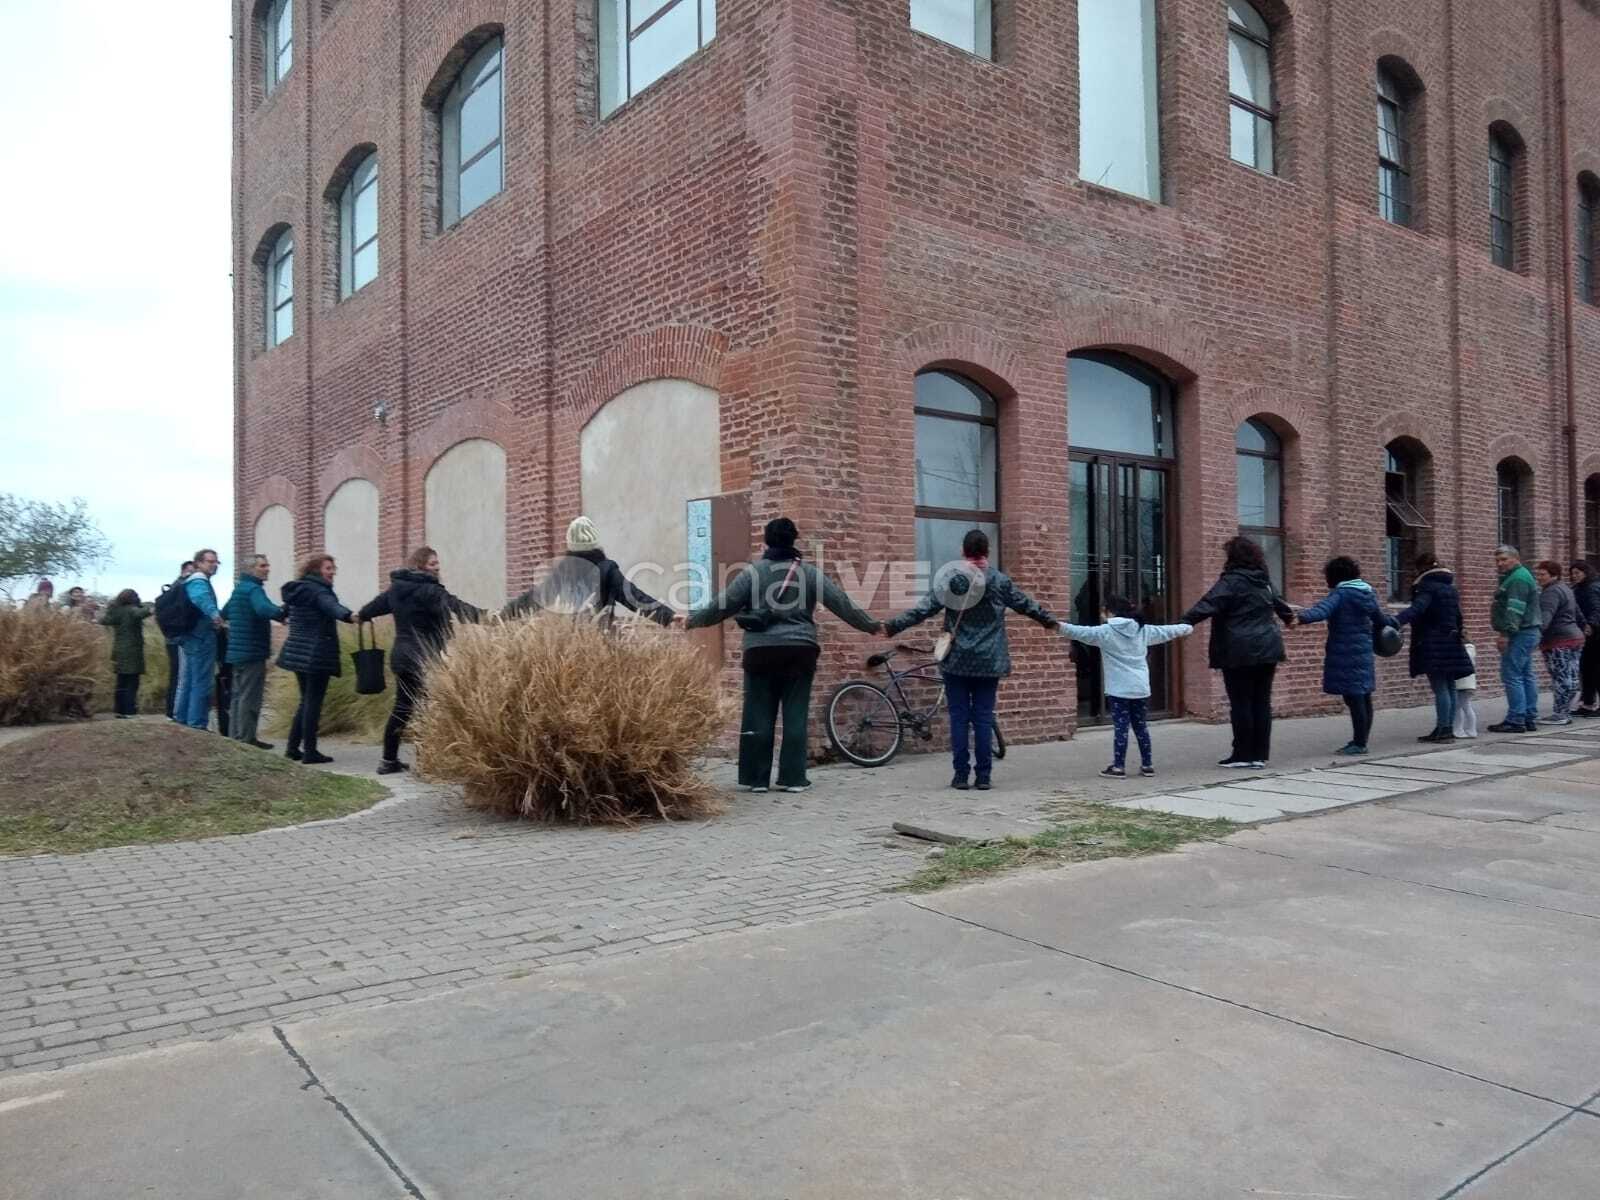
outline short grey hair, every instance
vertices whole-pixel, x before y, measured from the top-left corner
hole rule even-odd
[[[260,553],[255,553],[249,556],[249,567],[252,569],[260,564],[269,560],[267,555]]]
[[[1517,547],[1506,544],[1502,544],[1496,547],[1495,554],[1498,556],[1507,556],[1521,559],[1520,551]]]

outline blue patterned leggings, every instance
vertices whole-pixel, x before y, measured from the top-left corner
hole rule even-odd
[[[1135,699],[1107,696],[1113,722],[1113,766],[1124,768],[1127,753],[1130,725],[1137,741],[1143,767],[1153,766],[1152,746],[1147,723],[1148,701],[1143,698]]]

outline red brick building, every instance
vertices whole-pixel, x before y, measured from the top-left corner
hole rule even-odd
[[[1400,596],[1411,572],[1389,565],[1428,544],[1459,571],[1486,688],[1494,688],[1487,620],[1494,543],[1512,537],[1533,558],[1600,550],[1600,320],[1592,256],[1600,180],[1600,9],[1590,0],[1323,0],[489,0],[235,0],[236,540],[269,547],[278,562],[326,545],[341,557],[348,600],[425,538],[479,600],[520,589],[579,510],[604,510],[628,549],[670,548],[688,497],[747,492],[755,525],[782,511],[847,576],[946,550],[952,530],[990,523],[1004,569],[1064,616],[1089,582],[1137,592],[1150,613],[1179,612],[1215,578],[1221,542],[1244,526],[1264,533],[1295,603],[1320,597],[1325,557],[1353,553],[1379,590]],[[1018,677],[1000,704],[1012,736],[1057,736],[1078,719],[1077,672],[1060,640],[1017,625]],[[1178,652],[1163,683],[1168,710],[1213,714],[1220,696],[1198,637]],[[1321,633],[1294,634],[1281,708],[1318,707]],[[1421,699],[1399,662],[1384,665],[1382,703]],[[831,669],[858,659],[862,641],[831,624]],[[906,598],[888,581],[856,596],[883,613]]]

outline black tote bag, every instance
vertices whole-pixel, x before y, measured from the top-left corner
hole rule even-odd
[[[367,695],[381,694],[387,689],[384,665],[384,651],[376,645],[375,636],[371,632],[371,622],[359,622],[358,627],[358,647],[351,655],[355,671],[355,690],[358,694]],[[362,633],[364,629],[373,642],[371,646],[363,645]]]

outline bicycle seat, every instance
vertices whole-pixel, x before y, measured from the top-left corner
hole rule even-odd
[[[885,665],[892,656],[892,652],[886,653],[876,653],[867,658],[866,665],[869,668],[877,668]]]

